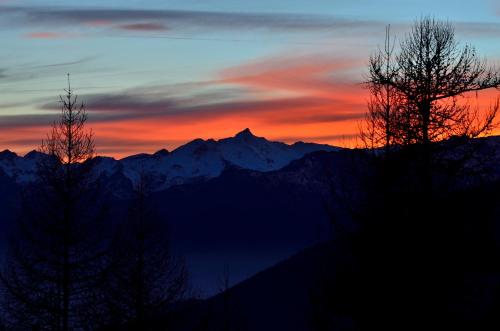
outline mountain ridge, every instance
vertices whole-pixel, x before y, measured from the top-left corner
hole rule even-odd
[[[235,167],[252,170],[266,172],[280,169],[309,153],[320,151],[338,151],[343,148],[320,144],[299,142],[288,144],[282,142],[270,141],[263,137],[256,136],[247,127],[232,137],[224,138],[218,140],[197,138],[171,151],[162,148],[153,154],[143,153],[128,156],[118,159],[106,156],[96,156],[93,160],[95,166],[96,176],[101,177],[121,176],[136,184],[142,174],[146,174],[153,178],[155,182],[152,189],[156,191],[195,180],[205,180],[219,176],[227,167]],[[34,150],[21,157],[8,150],[0,153],[0,167],[6,174],[17,182],[22,184],[35,180],[36,162],[43,154]]]

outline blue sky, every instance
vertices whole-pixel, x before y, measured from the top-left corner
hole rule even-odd
[[[362,86],[367,58],[383,41],[385,25],[391,24],[395,35],[402,37],[414,20],[424,15],[449,20],[456,25],[458,39],[475,44],[480,54],[496,62],[500,57],[500,4],[490,0],[466,1],[388,1],[265,0],[243,1],[231,0],[133,1],[42,1],[0,0],[0,128],[0,149],[9,148],[22,154],[36,147],[57,114],[57,97],[65,86],[66,73],[70,72],[74,88],[88,106],[90,124],[95,130],[100,153],[120,156],[140,151],[151,152],[164,147],[171,149],[195,137],[221,138],[249,126],[259,135],[290,142],[297,139],[331,143],[342,143],[352,138],[366,103]]]

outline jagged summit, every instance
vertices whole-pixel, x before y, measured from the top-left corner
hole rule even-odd
[[[245,128],[245,129],[241,131],[235,135],[235,138],[256,138],[256,137],[251,131],[249,128]]]

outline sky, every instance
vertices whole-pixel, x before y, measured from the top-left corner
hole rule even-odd
[[[9,149],[21,155],[38,147],[60,112],[59,96],[66,87],[67,73],[71,74],[71,86],[86,105],[89,117],[88,126],[95,133],[97,154],[118,157],[139,153],[152,153],[163,148],[171,150],[195,138],[216,139],[231,136],[247,127],[256,135],[290,143],[298,140],[355,147],[359,124],[365,114],[368,94],[362,83],[366,80],[368,58],[384,42],[385,28],[390,23],[394,38],[403,38],[416,18],[429,15],[455,23],[458,40],[476,46],[478,52],[493,64],[500,64],[500,2],[492,0],[429,0],[407,1],[385,0],[163,0],[138,1],[112,0],[62,1],[0,0],[0,150]],[[494,97],[491,92],[476,96],[478,105],[488,106]]]

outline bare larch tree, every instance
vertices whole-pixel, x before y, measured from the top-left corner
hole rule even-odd
[[[379,146],[388,144],[392,141],[398,145],[419,144],[427,146],[433,142],[445,140],[455,136],[476,137],[489,132],[494,126],[494,121],[498,108],[498,101],[487,110],[481,110],[471,107],[466,98],[468,93],[500,87],[500,71],[487,65],[485,61],[479,57],[474,47],[458,43],[455,37],[455,30],[451,23],[438,21],[426,16],[415,23],[410,33],[400,42],[397,54],[393,54],[393,49],[387,36],[385,48],[371,57],[369,63],[369,76],[368,85],[375,101],[371,102],[368,115],[368,121],[379,133],[376,142],[383,141]]]
[[[378,84],[369,83],[367,86],[371,94],[365,119],[360,128],[360,137],[366,148],[374,148],[382,146],[387,150],[393,145],[397,143],[393,133],[395,124],[402,119],[396,118],[403,101],[400,94],[390,83]],[[390,25],[386,29],[386,36],[384,48],[380,50],[370,58],[370,63],[376,63],[384,76],[391,77],[394,75],[392,61],[393,61],[394,45],[391,41],[390,32]]]

